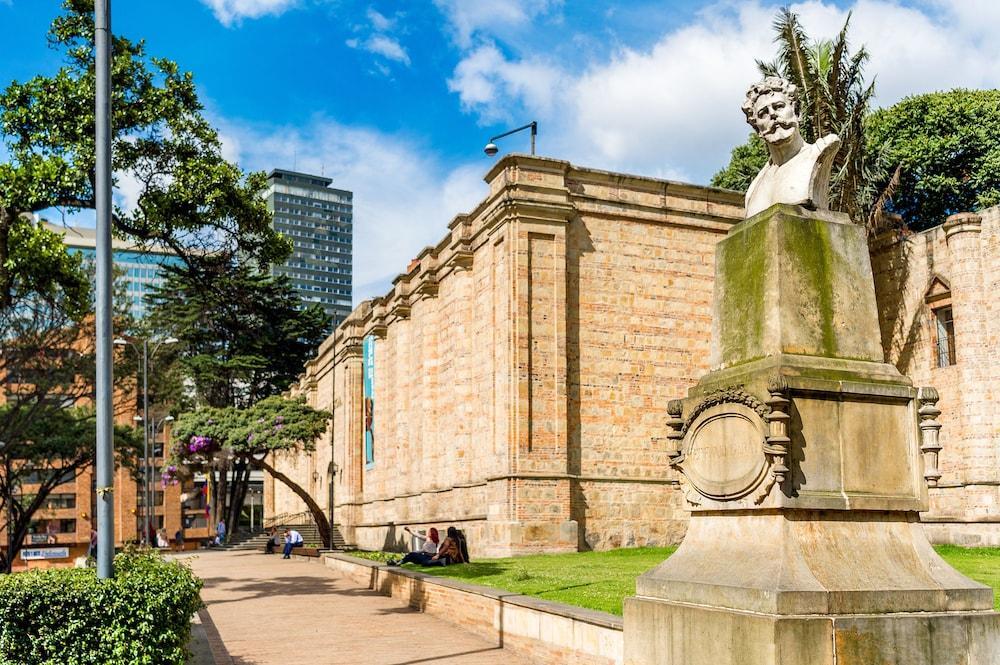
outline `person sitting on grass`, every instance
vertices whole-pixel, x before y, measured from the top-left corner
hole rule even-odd
[[[286,529],[284,535],[285,543],[283,551],[283,559],[290,559],[290,555],[293,549],[303,547],[304,543],[302,536],[295,529]]]
[[[424,565],[431,566],[444,566],[457,563],[465,563],[465,559],[462,554],[461,539],[458,530],[454,527],[448,527],[447,532],[447,536],[441,545],[437,553]]]
[[[439,534],[437,529],[433,527],[429,529],[426,536],[415,533],[408,528],[410,527],[404,527],[405,531],[423,542],[419,551],[414,551],[405,555],[402,560],[390,560],[386,563],[391,566],[397,566],[407,563],[416,563],[420,565],[427,565],[431,558],[438,553],[440,544]]]

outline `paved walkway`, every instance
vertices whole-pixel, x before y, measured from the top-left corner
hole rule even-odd
[[[449,623],[405,607],[393,599],[356,586],[333,573],[320,562],[281,558],[254,552],[205,550],[185,559],[206,584],[201,595],[208,609],[200,614],[218,665],[286,665],[291,662],[306,665],[421,665],[433,663],[452,665],[529,665],[529,662]]]

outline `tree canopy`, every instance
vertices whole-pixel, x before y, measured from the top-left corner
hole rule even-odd
[[[287,256],[291,246],[271,228],[269,214],[259,194],[266,182],[262,173],[245,176],[238,167],[224,159],[218,135],[202,114],[192,74],[181,71],[173,61],[148,55],[144,44],[115,35],[113,47],[113,166],[118,182],[126,179],[138,185],[139,195],[134,209],[115,208],[114,233],[141,245],[154,242],[170,248],[190,265],[210,253],[249,256],[263,266]],[[64,12],[53,21],[49,35],[49,45],[65,54],[64,64],[53,76],[38,75],[25,82],[12,82],[0,95],[0,131],[9,153],[9,162],[0,166],[0,295],[10,289],[6,263],[9,252],[9,229],[25,223],[24,215],[55,207],[75,210],[95,207],[94,0],[64,0]]]
[[[888,108],[876,111],[869,117],[866,128],[866,138],[870,150],[883,150],[885,161],[899,168],[899,177],[887,209],[900,215],[910,227],[918,230],[940,224],[950,214],[974,210],[1000,204],[1000,90],[966,90],[961,89],[909,97]]]
[[[218,407],[234,406],[247,407],[264,398],[284,391],[302,371],[303,365],[326,335],[329,316],[316,304],[302,309],[298,295],[286,277],[262,274],[245,264],[227,264],[220,261],[209,270],[193,276],[190,272],[167,269],[166,281],[149,298],[153,325],[162,330],[167,330],[181,340],[180,361],[193,383],[196,403]]]
[[[213,493],[213,514],[227,522],[229,535],[242,507],[246,492],[246,479],[252,466],[261,468],[286,485],[304,501],[313,515],[322,539],[328,543],[331,527],[328,519],[313,497],[293,480],[275,469],[266,459],[269,454],[281,451],[313,451],[318,438],[326,431],[332,416],[329,412],[312,408],[302,398],[290,399],[279,396],[270,396],[245,409],[231,407],[221,408],[205,407],[183,414],[177,419],[173,432],[175,440],[165,476],[167,482],[189,475],[193,469],[226,469],[226,473],[219,474]]]

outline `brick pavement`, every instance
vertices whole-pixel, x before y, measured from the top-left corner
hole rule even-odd
[[[421,613],[368,589],[357,587],[315,561],[287,560],[254,552],[220,551],[201,551],[192,556],[181,556],[206,583],[201,596],[208,607],[201,615],[217,665],[284,665],[291,663],[322,665],[419,665],[434,663],[453,665],[530,665],[529,661],[446,622]]]

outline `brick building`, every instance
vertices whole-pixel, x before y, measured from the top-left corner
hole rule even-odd
[[[466,530],[474,556],[676,543],[683,535],[688,518],[665,454],[666,402],[684,392],[708,368],[715,244],[743,215],[741,194],[722,190],[582,168],[556,160],[508,154],[485,175],[491,191],[473,212],[454,218],[442,242],[424,249],[384,297],[363,302],[321,347],[293,391],[334,414],[334,425],[312,454],[286,455],[276,463],[323,502],[332,503],[345,540],[367,550],[405,543],[402,527],[456,524]],[[942,393],[942,477],[930,519],[968,520],[975,504],[985,517],[976,534],[986,537],[989,514],[997,518],[997,424],[987,421],[990,386],[997,387],[984,350],[999,348],[983,317],[967,328],[962,319],[987,316],[987,295],[1000,302],[986,283],[987,267],[973,268],[964,257],[973,254],[997,266],[996,214],[973,230],[972,217],[908,239],[879,239],[878,278],[905,281],[907,297],[883,305],[886,346],[912,351],[889,356],[922,385],[936,385]],[[938,238],[963,259],[939,267],[953,302],[956,358],[952,383],[924,365],[937,338],[917,335],[903,344],[889,312],[912,306],[902,316],[926,322],[942,300],[913,301],[918,269],[894,272],[916,260],[921,237]],[[265,513],[300,513],[304,507],[289,491],[269,479],[265,480]],[[880,296],[891,299],[891,288],[880,288]]]
[[[937,487],[930,490],[930,511],[922,516],[932,541],[972,545],[1000,546],[1000,327],[1000,205],[980,212],[952,215],[942,225],[914,235],[889,235],[874,242],[872,255],[882,327],[883,344],[889,360],[918,385],[932,385],[940,392],[942,450],[939,465],[942,474]]]

